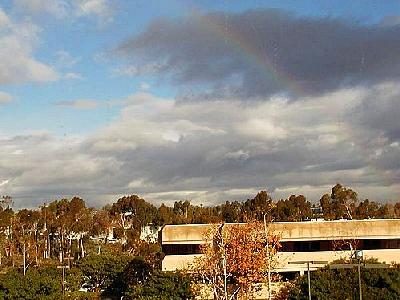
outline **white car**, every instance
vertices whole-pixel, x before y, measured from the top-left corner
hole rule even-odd
[[[88,283],[84,283],[80,288],[79,291],[82,292],[90,292],[94,289],[93,285],[92,285]]]

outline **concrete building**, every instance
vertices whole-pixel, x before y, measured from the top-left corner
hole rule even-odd
[[[298,264],[292,263],[299,261],[324,261],[331,262],[340,258],[349,258],[352,252],[350,248],[355,246],[358,250],[362,250],[364,259],[374,258],[387,263],[395,262],[400,263],[400,219],[373,219],[369,220],[346,220],[324,221],[290,222],[277,222],[269,225],[269,230],[280,237],[281,248],[278,254],[277,262],[274,271],[288,277],[298,273],[303,273],[308,267],[303,263]],[[201,255],[200,246],[205,242],[203,238],[211,225],[207,224],[190,224],[186,225],[167,225],[163,227],[160,236],[163,251],[166,255],[162,264],[162,270],[169,271],[185,268],[192,262],[195,257]],[[310,270],[314,270],[325,264],[311,264]],[[230,226],[233,224],[226,224],[223,226]]]

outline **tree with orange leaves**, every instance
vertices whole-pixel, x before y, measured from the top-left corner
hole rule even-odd
[[[263,223],[258,222],[243,224],[219,224],[212,227],[205,237],[205,243],[202,249],[204,254],[197,259],[193,265],[192,271],[206,283],[210,285],[215,299],[221,300],[242,299],[252,299],[259,285],[255,284],[266,282],[268,261],[274,257],[279,246],[279,241],[278,236],[266,233]]]

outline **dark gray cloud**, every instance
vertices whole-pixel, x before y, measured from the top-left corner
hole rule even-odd
[[[150,24],[146,30],[121,44],[116,51],[121,56],[127,59],[128,66],[122,67],[130,70],[132,75],[150,73],[183,86],[187,90],[183,94],[188,98],[199,96],[213,98],[235,95],[242,98],[265,97],[277,93],[288,93],[296,96],[322,93],[342,87],[377,82],[389,79],[397,79],[400,75],[400,26],[367,25],[355,22],[329,18],[308,18],[277,10],[254,10],[238,14],[218,13],[174,19],[160,19]]]
[[[393,142],[400,141],[400,124],[399,120],[400,106],[400,88],[398,82],[387,83],[379,85],[371,89],[367,95],[353,113],[354,113],[360,126],[368,130],[372,130],[376,133],[374,134],[383,136]]]

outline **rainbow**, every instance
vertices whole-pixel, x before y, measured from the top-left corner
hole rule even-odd
[[[175,3],[182,7],[186,7],[185,11],[190,13],[190,17],[194,18],[206,30],[215,34],[243,54],[250,64],[256,66],[265,77],[265,79],[272,80],[284,85],[291,95],[302,96],[306,95],[306,89],[298,80],[293,78],[289,73],[284,71],[277,63],[275,57],[276,53],[268,53],[266,49],[249,44],[244,36],[233,30],[233,28],[228,28],[228,23],[219,21],[208,14],[204,13],[199,8],[192,6],[187,8],[187,2],[183,3],[178,3],[179,0],[175,0]],[[381,169],[373,159],[366,157],[365,160],[373,173],[381,179],[384,184],[395,193],[400,200],[400,185],[393,184],[395,181],[392,175],[386,171]],[[357,133],[353,133],[354,130],[347,124],[339,122],[337,126],[343,134],[344,138],[351,141],[362,150],[363,144],[357,137]],[[254,31],[257,35],[257,29],[253,28]]]
[[[218,36],[235,49],[241,52],[251,65],[252,65],[259,69],[260,73],[268,80],[273,80],[279,83],[283,83],[290,92],[298,94],[302,94],[302,90],[295,80],[293,80],[289,74],[283,72],[279,67],[274,56],[276,53],[269,55],[266,50],[251,44],[247,42],[244,36],[234,31],[234,28],[229,28],[227,23],[222,22],[218,22],[210,16],[201,14],[197,12],[192,16],[203,26],[208,30]],[[252,29],[256,32],[256,27]]]

